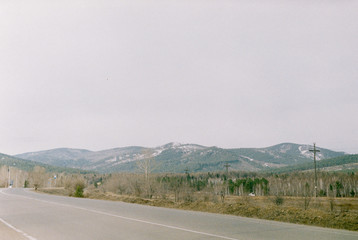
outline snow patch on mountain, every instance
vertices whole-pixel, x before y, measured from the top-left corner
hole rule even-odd
[[[298,148],[301,154],[302,155],[308,158],[312,158],[313,154],[314,153],[310,152],[308,147],[306,146],[299,146],[299,148]]]
[[[163,148],[159,148],[161,149],[155,149],[155,152],[151,155],[154,157],[159,155],[166,149]]]
[[[306,157],[309,158],[313,159],[313,154],[314,156],[313,152],[310,151],[310,146],[306,145],[301,145],[303,146],[299,146],[299,148],[298,148],[301,154]],[[316,160],[320,160],[324,158],[324,156],[321,152],[317,152],[316,155]]]
[[[113,158],[105,161],[108,163],[115,162],[117,161],[117,157],[115,157]]]
[[[157,154],[155,155],[159,155],[162,151],[170,149],[174,150],[178,152],[181,152],[185,154],[190,154],[196,151],[200,151],[205,149],[208,147],[199,146],[201,145],[191,144],[184,144],[176,142],[174,142],[160,147],[156,149]]]
[[[239,156],[247,159],[252,162],[253,161],[255,160],[251,158],[246,156],[241,155]]]
[[[287,144],[283,144],[280,148],[280,152],[282,153],[286,153],[287,151],[291,150],[291,146],[293,145]]]

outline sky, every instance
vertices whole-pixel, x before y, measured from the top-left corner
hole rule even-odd
[[[15,154],[64,147],[98,150],[128,146],[156,147],[171,142],[189,143],[226,148],[266,147],[285,142],[308,144],[316,142],[316,146],[349,153],[358,153],[358,1],[352,0],[299,1],[275,0],[126,0],[72,0],[50,1],[0,0],[0,153]]]

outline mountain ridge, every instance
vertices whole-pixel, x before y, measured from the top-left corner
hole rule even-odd
[[[15,157],[63,167],[79,168],[84,170],[97,171],[105,173],[126,171],[131,172],[138,171],[137,162],[149,158],[155,160],[156,164],[155,171],[160,172],[183,172],[188,170],[192,172],[215,171],[223,171],[225,162],[230,164],[230,169],[234,170],[251,171],[258,171],[273,168],[283,167],[312,161],[313,157],[313,153],[308,150],[313,147],[307,144],[283,143],[264,148],[232,148],[226,149],[213,146],[209,147],[196,144],[185,144],[172,142],[156,147],[152,148],[137,146],[129,146],[97,151],[92,151],[84,149],[60,148],[26,153],[15,155]],[[345,152],[338,152],[322,148],[318,148],[322,151],[316,155],[318,161],[322,159],[331,158],[345,155]]]

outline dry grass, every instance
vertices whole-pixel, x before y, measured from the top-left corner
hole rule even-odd
[[[69,190],[62,187],[58,187],[60,188],[43,188],[36,190],[39,192],[50,194],[64,196],[70,196],[71,194],[71,192]]]
[[[294,223],[349,230],[358,231],[358,198],[316,198],[306,199],[306,211],[305,208],[305,198],[301,197],[283,197],[283,202],[280,206],[275,204],[275,197],[244,197],[232,196],[228,197],[222,202],[219,197],[213,196],[196,196],[194,201],[189,201],[173,202],[173,196],[167,196],[166,198],[148,199],[125,195],[121,195],[108,192],[105,193],[93,188],[91,191],[85,191],[85,197],[95,199],[118,201],[155,206],[207,212],[225,214],[278,221]],[[68,195],[68,191],[62,188],[60,189],[41,189],[42,192],[53,194]]]

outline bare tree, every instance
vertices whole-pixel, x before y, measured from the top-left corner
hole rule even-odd
[[[148,149],[143,151],[143,157],[142,159],[137,161],[137,166],[139,170],[139,171],[144,173],[145,181],[145,186],[146,196],[150,198],[151,198],[153,193],[152,192],[153,188],[150,183],[150,176],[151,172],[155,170],[157,167],[157,165],[153,156],[153,152],[150,150]]]
[[[153,152],[152,151],[148,149],[143,151],[143,159],[137,161],[137,166],[140,171],[144,173],[146,182],[148,182],[149,178],[149,174],[157,167],[153,156]]]
[[[8,182],[8,167],[6,166],[2,166],[0,169],[0,187],[7,187],[9,183]]]
[[[48,178],[46,172],[45,168],[39,166],[35,166],[32,172],[30,172],[30,180],[35,189],[36,190],[44,185],[44,183],[47,179]]]

